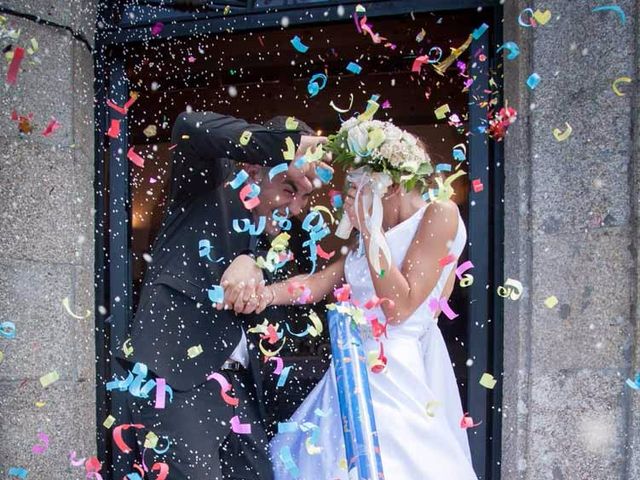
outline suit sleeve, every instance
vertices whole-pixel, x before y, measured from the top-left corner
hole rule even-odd
[[[213,112],[185,112],[180,114],[174,124],[172,135],[173,155],[173,167],[171,194],[171,198],[190,196],[204,189],[216,188],[223,183],[234,166],[234,161],[271,167],[286,161],[281,153],[287,149],[286,140],[290,136],[296,150],[300,142],[301,133],[297,130],[288,130],[268,129],[261,125],[249,123],[241,119]],[[241,145],[240,140],[243,135],[250,136],[247,145]]]

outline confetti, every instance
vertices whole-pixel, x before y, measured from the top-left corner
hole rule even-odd
[[[49,447],[49,436],[42,432],[39,432],[37,435],[40,442],[32,446],[32,453],[40,455],[45,453]]]
[[[556,296],[550,296],[544,300],[544,304],[547,308],[551,309],[553,308],[558,304],[558,300]]]
[[[222,286],[218,285],[215,285],[208,289],[208,297],[211,302],[215,304],[222,303],[224,300],[224,290]]]
[[[62,304],[65,310],[68,314],[74,318],[79,319],[85,319],[90,317],[91,315],[91,310],[87,309],[85,315],[83,316],[78,315],[73,313],[70,308],[70,301],[68,297],[66,297],[62,300]]]
[[[203,353],[203,349],[201,345],[197,345],[190,347],[187,349],[187,353],[188,357],[193,359]]]
[[[485,23],[483,23],[480,27],[476,28],[472,33],[472,37],[476,40],[480,38],[489,28],[489,26]]]
[[[3,338],[7,339],[11,339],[15,338],[16,334],[16,327],[14,323],[10,321],[5,321],[1,323],[0,324],[0,336]]]
[[[632,79],[629,77],[624,76],[626,77],[620,77],[615,80],[614,81],[612,85],[612,89],[617,96],[625,96],[625,93],[621,92],[617,86],[621,83],[631,83]]]
[[[426,32],[424,28],[422,28],[420,32],[416,35],[416,41],[417,43],[421,43],[424,39],[426,35]]]
[[[42,133],[43,136],[48,137],[52,135],[55,131],[61,127],[61,125],[56,119],[52,117],[52,118],[45,128]]]
[[[473,284],[474,277],[470,274],[464,273],[474,267],[473,263],[469,259],[456,268],[455,273],[460,281],[460,286],[464,288],[469,286]]]
[[[430,310],[435,314],[438,309],[439,309],[446,315],[448,319],[452,320],[458,317],[459,315],[453,311],[449,305],[446,297],[439,298],[441,299],[430,298],[428,305]]]
[[[527,86],[532,90],[533,90],[537,87],[539,83],[541,78],[540,77],[537,73],[532,73],[528,78],[526,82]]]
[[[496,50],[499,52],[504,49],[504,50],[508,51],[506,58],[509,60],[513,60],[519,56],[520,52],[520,50],[518,46],[515,42],[509,41],[510,42],[506,42]]]
[[[605,6],[594,7],[591,12],[610,11],[615,12],[619,17],[622,24],[626,24],[626,16],[624,12],[620,6],[616,5],[609,5]]]
[[[283,162],[273,167],[269,170],[268,177],[270,181],[273,181],[273,178],[280,174],[287,172],[289,166],[288,164]]]
[[[483,191],[484,187],[480,179],[476,179],[472,180],[472,187],[474,192],[477,193]]]
[[[127,157],[132,163],[141,168],[144,168],[144,158],[142,157],[134,151],[134,146],[130,147],[127,153]]]
[[[296,35],[291,41],[291,43],[296,50],[301,53],[305,53],[307,52],[309,48],[308,46],[303,44],[300,38]]]
[[[296,149],[295,145],[292,138],[288,136],[285,140],[286,145],[287,149],[282,151],[284,159],[289,161],[294,160]]]
[[[111,415],[110,415],[104,420],[103,425],[105,428],[109,429],[112,427],[116,420],[116,418]]]
[[[13,85],[16,83],[21,63],[24,57],[24,48],[18,47],[13,51],[13,56],[6,75],[6,85]]]
[[[244,424],[240,423],[239,417],[237,415],[231,418],[231,428],[234,433],[241,434],[251,434],[252,429],[251,428],[251,424],[246,423]]]
[[[113,429],[112,437],[118,448],[124,453],[131,453],[131,449],[124,441],[122,434],[123,430],[127,430],[131,428],[138,429],[143,429],[145,425],[141,424],[122,424]]]
[[[436,109],[434,112],[436,117],[436,119],[441,120],[445,118],[447,113],[450,113],[450,109],[448,104],[444,104]]]
[[[114,119],[110,120],[110,124],[109,128],[106,135],[114,139],[119,137],[121,128],[120,124],[120,120]]]
[[[240,145],[244,146],[248,145],[252,135],[252,132],[248,131],[244,131],[241,135],[239,141]]]
[[[351,62],[347,65],[346,70],[357,75],[358,74],[360,74],[362,70],[361,66],[354,62]]]
[[[464,414],[460,422],[460,427],[464,429],[472,428],[476,427],[482,423],[483,422],[474,423],[472,417],[470,417],[468,413],[464,413]]]
[[[21,479],[26,479],[28,474],[28,470],[22,467],[10,467],[8,471],[8,475],[13,477],[17,477]]]
[[[504,298],[508,298],[512,300],[517,300],[521,297],[523,286],[519,281],[514,279],[508,278],[503,286],[497,286],[497,294]]]
[[[307,88],[308,92],[311,97],[315,97],[321,90],[325,88],[327,81],[327,75],[319,73],[312,76],[308,83]]]
[[[457,258],[454,254],[449,254],[444,257],[440,259],[439,260],[439,266],[442,267],[454,262],[458,259]]]
[[[491,374],[487,373],[483,373],[479,381],[479,384],[484,387],[488,389],[493,389],[497,383],[497,380]]]
[[[153,36],[157,36],[162,32],[164,28],[164,24],[161,22],[156,22],[151,28],[151,33]]]
[[[566,127],[566,128],[564,132],[557,128],[553,128],[553,134],[556,140],[560,142],[565,140],[569,138],[573,131],[571,125],[567,122],[565,123]]]
[[[151,138],[157,135],[157,126],[153,124],[149,124],[143,131],[143,133],[147,138]]]
[[[59,376],[57,372],[58,371],[53,371],[41,376],[39,380],[43,388],[45,388],[49,386],[59,380]]]

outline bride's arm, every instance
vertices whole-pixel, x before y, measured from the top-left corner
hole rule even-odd
[[[268,300],[268,306],[273,305],[289,305],[294,304],[300,295],[300,291],[296,291],[290,292],[289,287],[291,283],[296,282],[310,289],[313,304],[323,299],[328,295],[339,285],[343,283],[345,256],[343,256],[323,269],[311,275],[304,274],[293,277],[285,281],[269,285],[265,289],[265,296]],[[261,309],[255,312],[260,313]]]
[[[425,213],[403,262],[401,270],[393,264],[389,265],[380,253],[380,266],[385,270],[382,276],[375,272],[370,262],[369,266],[375,290],[378,297],[392,299],[396,305],[391,309],[386,301],[381,305],[388,321],[395,324],[403,322],[421,305],[436,285],[442,271],[439,260],[448,254],[448,245],[454,240],[458,226],[458,207],[453,201],[434,203],[427,207]],[[363,235],[368,257],[369,233],[364,228]]]

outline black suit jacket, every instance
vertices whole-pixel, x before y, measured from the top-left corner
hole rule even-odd
[[[223,186],[235,169],[234,161],[271,166],[284,162],[282,151],[286,149],[286,138],[291,137],[297,149],[301,135],[299,131],[272,130],[231,117],[211,112],[182,113],[175,122],[172,135],[173,155],[172,177],[169,201],[163,222],[151,251],[152,260],[146,271],[138,308],[131,326],[131,339],[133,354],[127,361],[145,363],[157,376],[165,378],[170,386],[177,390],[189,390],[205,381],[208,374],[219,369],[241,339],[241,328],[257,322],[255,316],[236,315],[232,312],[212,309],[207,290],[220,282],[223,272],[233,259],[249,247],[250,237],[248,233],[236,233],[232,227],[233,218],[248,218],[253,222],[251,213],[244,208],[238,197],[238,192]],[[207,238],[212,246],[211,260],[199,255],[198,243]],[[198,345],[202,346],[202,353],[193,359],[188,357],[187,348]],[[251,131],[249,144],[241,147],[239,140],[243,131]],[[252,366],[257,369],[257,348],[249,348]],[[220,256],[224,261],[215,263]]]

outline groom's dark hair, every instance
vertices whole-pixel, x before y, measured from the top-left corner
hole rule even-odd
[[[272,129],[286,130],[286,121],[288,116],[281,116],[276,116],[265,122],[264,124],[268,129]],[[316,135],[316,132],[307,124],[301,120],[296,118],[298,125],[297,129],[301,131],[303,134],[310,135]]]

